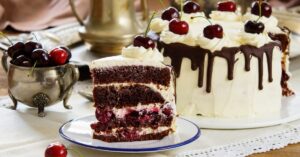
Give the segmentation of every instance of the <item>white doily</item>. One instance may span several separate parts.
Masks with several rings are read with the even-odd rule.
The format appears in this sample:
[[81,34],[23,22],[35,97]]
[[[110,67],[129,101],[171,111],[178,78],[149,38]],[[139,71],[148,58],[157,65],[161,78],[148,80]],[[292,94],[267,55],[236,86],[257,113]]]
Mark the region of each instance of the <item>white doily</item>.
[[289,124],[284,124],[287,128],[286,130],[278,132],[268,136],[263,136],[230,144],[201,150],[187,151],[189,152],[180,153],[176,156],[179,157],[242,157],[250,155],[255,153],[259,153],[266,152],[271,150],[283,148],[289,144],[294,144],[300,142],[300,126],[296,127],[293,126]]

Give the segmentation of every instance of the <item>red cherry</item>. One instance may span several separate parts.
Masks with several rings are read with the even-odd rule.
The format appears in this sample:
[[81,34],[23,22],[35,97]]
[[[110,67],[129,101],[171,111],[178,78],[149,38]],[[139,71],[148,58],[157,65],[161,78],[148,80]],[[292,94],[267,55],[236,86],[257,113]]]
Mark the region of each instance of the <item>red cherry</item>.
[[155,42],[151,39],[149,37],[145,37],[141,35],[139,35],[135,37],[133,43],[134,46],[139,47],[144,47],[145,49],[152,48],[152,49],[155,48]]
[[102,123],[102,124],[106,124],[107,123],[114,117],[114,113],[112,111],[104,110],[99,109],[101,108],[96,108],[95,114],[98,121]]
[[247,21],[244,27],[245,32],[255,34],[259,34],[263,32],[265,28],[263,23],[255,21]]
[[165,108],[162,110],[162,114],[163,112],[166,116],[170,116],[172,113],[172,109],[170,108]]
[[31,56],[31,53],[36,49],[42,48],[42,45],[39,43],[33,41],[29,41],[25,43],[24,48],[25,53],[27,56]]
[[[266,2],[262,2],[261,7],[261,16],[270,17],[272,13],[272,8],[270,4]],[[255,15],[259,16],[259,3],[257,0],[255,3],[254,1],[251,5],[251,13]]]
[[8,55],[12,58],[14,59],[18,57],[18,56],[23,54],[24,56],[25,52],[24,54],[25,48],[25,44],[22,42],[18,42],[8,48],[7,51]]
[[169,30],[174,33],[177,34],[182,35],[187,34],[189,30],[189,26],[187,22],[178,20],[179,19],[174,19],[170,21],[169,26]]
[[203,32],[204,36],[205,37],[209,39],[218,38],[223,38],[223,30],[222,26],[221,26],[217,24],[215,25],[210,25],[204,28]]
[[68,54],[68,57],[67,62],[71,59],[72,55],[71,51],[68,47],[64,46],[60,46],[59,48],[61,48],[65,50]]
[[168,7],[170,8],[165,9],[162,14],[161,17],[163,20],[167,20],[170,21],[175,18],[179,18],[180,17],[179,13],[177,9],[173,7]]
[[56,143],[52,143],[46,148],[45,153],[45,157],[66,157],[67,155],[67,151],[66,147],[62,144],[58,142],[54,142]]
[[155,107],[151,109],[151,112],[155,112],[158,113],[159,112],[159,108],[157,107]]
[[184,3],[183,10],[184,12],[190,14],[191,13],[195,13],[200,11],[200,5],[192,1],[188,1]]
[[50,53],[49,55],[52,62],[56,65],[62,65],[66,63],[68,58],[68,53],[65,49],[59,48],[54,48]]
[[222,1],[224,2],[219,2],[217,8],[218,11],[222,11],[235,12],[236,10],[236,3],[232,1]]
[[32,58],[33,62],[36,62],[36,66],[39,67],[45,67],[49,66],[50,60],[50,58],[47,51],[43,49],[35,49],[31,54],[31,60]]

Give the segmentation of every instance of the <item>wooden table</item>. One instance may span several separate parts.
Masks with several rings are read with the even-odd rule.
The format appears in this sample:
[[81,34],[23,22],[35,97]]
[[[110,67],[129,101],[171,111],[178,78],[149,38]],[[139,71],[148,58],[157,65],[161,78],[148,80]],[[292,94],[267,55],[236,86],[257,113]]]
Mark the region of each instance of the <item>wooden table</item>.
[[[299,157],[300,155],[300,144],[294,144],[278,150],[274,150],[266,153],[261,153],[252,155],[249,157]],[[0,69],[0,96],[8,95],[7,94],[7,80],[6,75],[2,67]],[[300,58],[296,58],[298,59],[294,59],[293,62],[300,62]],[[291,68],[300,68],[299,66],[294,66]],[[0,57],[2,57],[2,53],[1,52]]]

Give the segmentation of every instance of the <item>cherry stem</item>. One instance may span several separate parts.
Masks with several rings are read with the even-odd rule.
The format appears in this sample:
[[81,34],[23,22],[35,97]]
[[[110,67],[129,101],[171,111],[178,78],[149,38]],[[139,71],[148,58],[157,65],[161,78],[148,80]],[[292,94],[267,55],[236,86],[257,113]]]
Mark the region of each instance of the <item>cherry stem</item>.
[[81,153],[81,152],[76,149],[72,148],[68,148],[66,149],[74,152],[80,157],[84,157]]
[[183,0],[180,0],[180,20],[182,20],[183,12]]
[[35,39],[38,43],[37,35],[36,37],[35,33],[32,33],[32,37],[33,35]]
[[159,1],[163,8],[165,8],[165,4],[164,4],[163,0],[159,0]]
[[150,25],[156,13],[156,11],[154,11],[150,19],[145,32],[144,35],[144,37],[146,37],[150,29]]
[[261,4],[262,6],[262,0],[259,0],[259,18],[255,21],[259,21],[259,20],[262,16],[262,9]]
[[32,76],[32,75],[37,63],[37,62],[36,60],[32,68],[31,69],[30,74],[29,72],[28,77]]
[[203,18],[207,20],[210,24],[211,25],[213,25],[211,21],[207,18],[204,16],[195,16],[191,17],[191,19],[198,18]]
[[12,47],[13,43],[3,32],[0,32],[0,36],[1,36],[8,40]]

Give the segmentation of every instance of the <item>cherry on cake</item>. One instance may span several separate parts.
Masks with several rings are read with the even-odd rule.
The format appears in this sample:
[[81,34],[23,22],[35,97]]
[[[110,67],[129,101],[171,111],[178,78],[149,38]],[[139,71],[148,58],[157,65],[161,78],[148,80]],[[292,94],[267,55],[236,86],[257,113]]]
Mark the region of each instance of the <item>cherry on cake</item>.
[[194,20],[181,19],[181,23],[185,23],[189,26],[185,33],[181,33],[181,31],[173,31],[181,25],[170,27],[172,20],[167,27],[165,20],[161,20],[155,19],[156,23],[152,23],[151,29],[159,35],[158,41],[158,47],[164,56],[164,62],[173,66],[176,76],[176,98],[177,110],[180,115],[194,116],[199,115],[211,117],[246,118],[280,114],[282,95],[289,96],[293,94],[286,81],[289,79],[288,64],[288,54],[287,50],[288,38],[288,34],[278,27],[278,22],[276,18],[271,15],[272,11],[268,3],[263,1],[262,13],[257,16],[257,6],[258,2],[253,2],[251,12],[242,15],[236,8],[234,1],[223,1],[218,4],[218,10],[212,12],[208,18],[204,16],[190,16]]
[[109,57],[93,61],[90,66],[94,85],[93,93],[96,111],[95,114],[97,121],[90,125],[94,132],[92,137],[108,142],[142,141],[145,140],[159,140],[175,131],[175,120],[176,116],[175,99],[175,79],[173,76],[172,68],[162,63],[163,57],[161,53],[156,49],[153,41],[147,37],[137,36],[132,45],[122,49],[122,56]]

